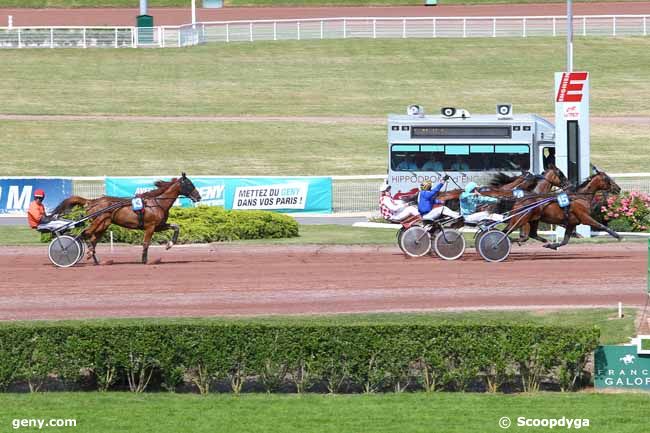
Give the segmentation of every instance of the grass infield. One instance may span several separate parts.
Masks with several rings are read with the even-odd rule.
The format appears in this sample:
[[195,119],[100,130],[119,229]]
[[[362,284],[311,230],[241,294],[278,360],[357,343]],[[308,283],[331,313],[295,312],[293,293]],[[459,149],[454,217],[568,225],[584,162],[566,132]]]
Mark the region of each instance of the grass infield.
[[[8,50],[0,52],[0,70],[2,77],[0,114],[60,114],[84,116],[253,116],[252,122],[171,121],[163,123],[141,118],[130,121],[102,121],[86,117],[78,121],[0,121],[0,140],[9,157],[0,160],[0,173],[7,175],[117,175],[174,173],[182,170],[197,174],[250,175],[316,175],[375,174],[386,171],[386,136],[384,120],[388,113],[401,113],[409,103],[421,103],[428,112],[436,112],[440,106],[465,107],[473,113],[493,113],[495,101],[513,101],[515,112],[553,113],[553,73],[563,68],[564,41],[560,38],[492,39],[461,39],[296,41],[217,44],[185,49],[143,50]],[[650,115],[650,80],[645,72],[650,60],[650,38],[577,38],[575,67],[591,71],[591,114],[595,116]],[[646,124],[606,121],[592,125],[592,160],[607,172],[642,172],[650,163],[650,154],[639,151],[650,138]],[[295,117],[329,116],[344,119],[345,123],[255,121],[254,116]]]
[[[531,395],[497,395],[462,393],[417,393],[370,395],[282,395],[246,394],[236,397],[229,395],[212,395],[205,397],[183,394],[75,393],[50,393],[26,395],[0,394],[0,429],[11,432],[13,419],[76,419],[75,432],[163,433],[192,432],[247,432],[318,433],[399,432],[406,433],[427,432],[464,433],[504,431],[497,424],[502,417],[509,417],[513,424],[509,431],[542,430],[542,428],[517,427],[518,418],[537,419],[589,419],[587,431],[598,433],[633,433],[644,431],[647,421],[643,414],[650,403],[650,396],[639,394],[614,395],[542,393]],[[21,429],[33,432],[38,429]],[[555,427],[563,431],[567,428]]]

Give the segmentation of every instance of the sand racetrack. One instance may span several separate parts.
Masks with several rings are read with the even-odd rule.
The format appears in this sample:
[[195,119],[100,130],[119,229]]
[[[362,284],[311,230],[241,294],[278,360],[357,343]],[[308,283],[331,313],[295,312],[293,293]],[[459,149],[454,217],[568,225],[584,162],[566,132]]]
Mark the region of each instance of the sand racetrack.
[[544,249],[537,243],[521,247],[515,246],[509,260],[503,263],[486,263],[470,247],[461,261],[448,262],[432,258],[408,259],[395,247],[341,246],[275,246],[214,244],[205,246],[177,247],[169,251],[159,248],[150,249],[150,259],[159,264],[139,265],[140,247],[117,247],[112,254],[107,246],[99,246],[98,253],[104,264],[96,266],[83,262],[73,268],[59,269],[49,263],[46,247],[0,247],[0,267],[3,277],[0,283],[0,320],[69,319],[100,317],[138,317],[295,314],[482,309],[547,309],[568,307],[613,306],[620,300],[626,305],[643,305],[645,301],[647,248],[645,243],[621,243],[569,245],[557,252]]

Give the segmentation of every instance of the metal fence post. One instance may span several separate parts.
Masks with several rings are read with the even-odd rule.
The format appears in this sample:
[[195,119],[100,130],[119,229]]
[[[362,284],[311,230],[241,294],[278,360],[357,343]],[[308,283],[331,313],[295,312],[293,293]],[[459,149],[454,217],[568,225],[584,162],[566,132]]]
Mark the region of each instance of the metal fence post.
[[226,42],[230,42],[229,31],[229,23],[226,23]]
[[300,40],[301,40],[301,32],[300,21],[297,21],[297,39]]
[[586,16],[584,16],[583,19],[583,36],[586,36]]
[[177,45],[179,48],[182,47],[182,30],[180,27],[178,30]]
[[616,16],[613,16],[612,25],[613,36],[616,36]]
[[322,40],[324,37],[324,22],[322,19],[320,22],[320,39]]
[[86,33],[86,27],[84,27],[83,30],[83,48],[87,48]]
[[163,36],[164,32],[164,28],[161,26],[159,26],[158,29],[158,43],[161,48],[164,48],[164,40]]
[[343,21],[343,38],[346,39],[347,37],[347,21],[345,18]]
[[[52,28],[50,28],[50,48],[54,48],[54,29]],[[20,46],[20,29],[19,31],[19,48]]]
[[496,37],[496,18],[493,18],[493,28],[492,37]]
[[463,38],[467,37],[466,36],[466,18],[463,18]]
[[432,34],[433,38],[436,38],[436,27],[437,21],[436,23],[436,18],[433,18],[432,21]]
[[406,38],[406,20],[407,19],[403,18],[402,33],[402,38]]
[[526,17],[523,17],[522,26],[522,37],[526,38],[527,26],[527,21]]
[[116,27],[114,30],[114,40],[115,48],[118,48],[118,30]]
[[277,21],[274,21],[273,24],[273,40],[276,41],[277,41]]
[[249,38],[250,42],[253,42],[253,25],[252,20],[249,24]]
[[647,18],[645,15],[643,18],[643,36],[647,36]]
[[376,39],[376,19],[373,19],[373,39]]
[[18,48],[21,48],[22,46],[21,29],[19,28],[17,29],[18,41]]

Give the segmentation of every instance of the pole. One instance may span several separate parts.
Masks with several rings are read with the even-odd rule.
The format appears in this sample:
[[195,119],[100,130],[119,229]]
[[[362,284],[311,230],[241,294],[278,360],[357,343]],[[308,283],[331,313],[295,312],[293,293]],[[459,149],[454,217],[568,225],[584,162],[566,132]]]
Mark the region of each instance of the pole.
[[196,24],[196,0],[192,0],[191,3],[191,21],[194,29],[194,25]]
[[13,26],[13,17],[12,15],[8,15],[8,28],[11,30]]
[[572,0],[567,0],[567,68],[566,72],[573,72],[573,19]]
[[147,0],[140,0],[140,15],[146,15],[147,13]]

